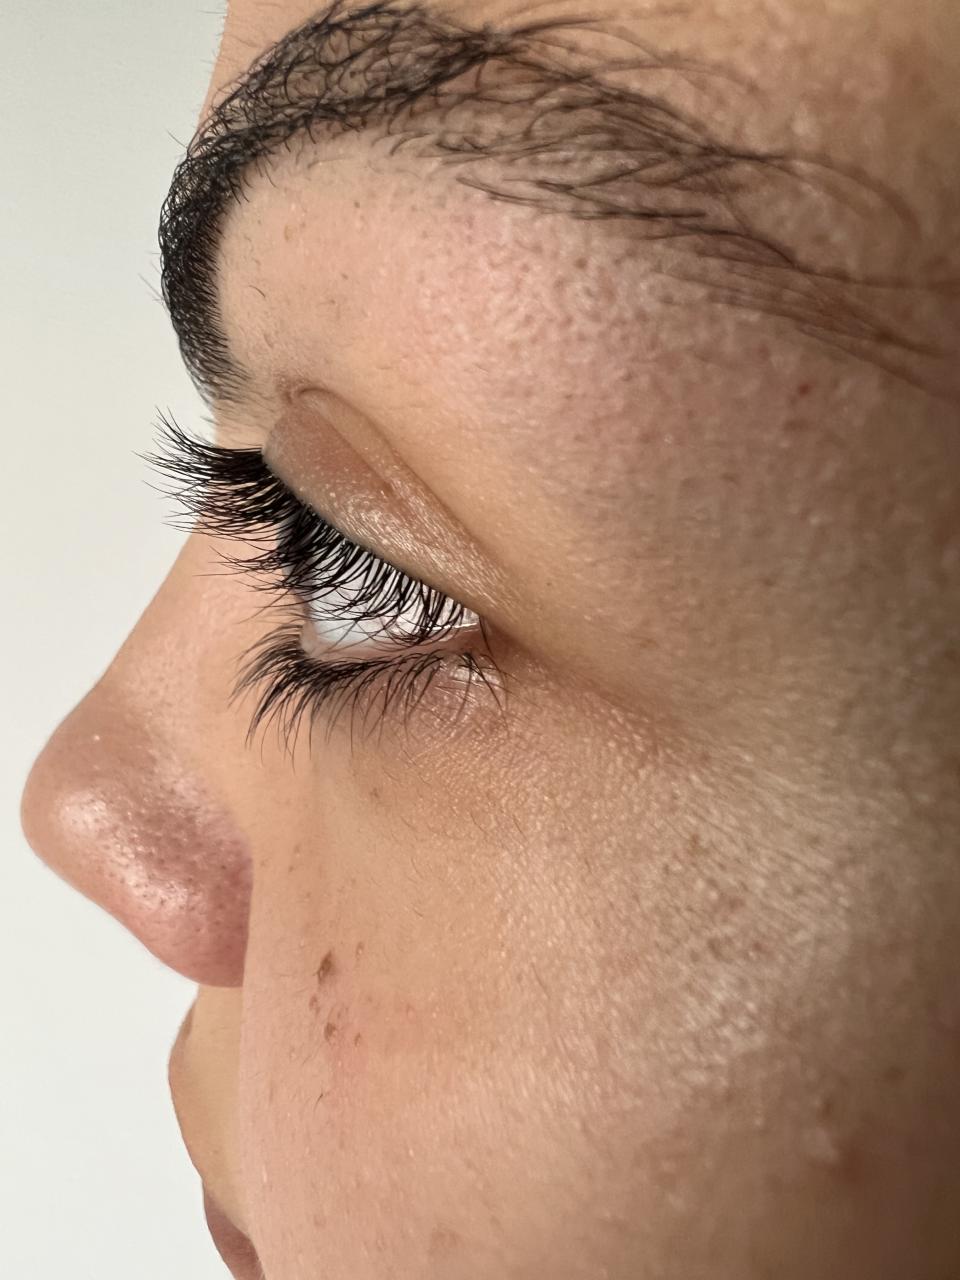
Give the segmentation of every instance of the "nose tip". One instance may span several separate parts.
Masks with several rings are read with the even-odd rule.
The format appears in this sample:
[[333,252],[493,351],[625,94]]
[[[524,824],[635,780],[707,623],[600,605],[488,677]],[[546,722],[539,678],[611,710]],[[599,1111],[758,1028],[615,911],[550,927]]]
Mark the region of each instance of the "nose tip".
[[59,726],[33,765],[21,800],[21,821],[26,838],[37,855],[61,877],[127,927],[162,962],[194,982],[211,986],[242,985],[251,885],[251,864],[245,840],[174,746],[152,738],[147,728],[114,703],[100,684]]

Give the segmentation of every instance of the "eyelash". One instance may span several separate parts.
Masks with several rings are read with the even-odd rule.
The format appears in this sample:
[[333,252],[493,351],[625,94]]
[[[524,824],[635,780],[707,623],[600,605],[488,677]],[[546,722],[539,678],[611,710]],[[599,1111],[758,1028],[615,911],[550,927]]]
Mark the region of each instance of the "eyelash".
[[[490,655],[467,652],[402,652],[426,644],[438,644],[464,625],[465,607],[352,542],[300,500],[268,468],[259,449],[228,448],[190,436],[171,418],[159,415],[157,451],[142,456],[152,468],[175,483],[160,490],[177,501],[189,524],[174,519],[174,526],[246,543],[253,551],[242,557],[220,552],[230,570],[252,574],[253,585],[273,597],[266,606],[285,610],[289,616],[243,654],[232,697],[259,690],[247,736],[248,744],[260,729],[275,721],[282,744],[291,751],[305,719],[311,736],[322,714],[328,733],[346,710],[352,725],[382,724],[388,713],[396,710],[406,721],[437,676],[457,668],[464,699],[478,681],[497,698],[500,673]],[[307,606],[315,620],[357,623],[376,621],[386,631],[404,619],[403,636],[383,636],[401,652],[391,658],[319,660],[306,653],[301,642]],[[323,597],[334,591],[339,596],[336,609],[323,610]],[[476,623],[486,645],[487,634],[482,618]]]

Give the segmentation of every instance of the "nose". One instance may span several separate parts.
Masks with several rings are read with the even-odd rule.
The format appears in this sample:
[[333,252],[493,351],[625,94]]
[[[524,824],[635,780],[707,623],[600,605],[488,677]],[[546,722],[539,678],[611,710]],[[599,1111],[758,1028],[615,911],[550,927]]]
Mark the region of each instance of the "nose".
[[247,843],[231,816],[223,794],[229,777],[229,748],[237,739],[236,717],[228,714],[230,657],[236,643],[237,589],[210,575],[211,548],[197,535],[189,540],[165,582],[100,681],[58,727],[32,767],[22,798],[22,823],[31,847],[57,874],[120,921],[162,962],[198,984],[235,987],[242,984],[251,891],[251,861]]

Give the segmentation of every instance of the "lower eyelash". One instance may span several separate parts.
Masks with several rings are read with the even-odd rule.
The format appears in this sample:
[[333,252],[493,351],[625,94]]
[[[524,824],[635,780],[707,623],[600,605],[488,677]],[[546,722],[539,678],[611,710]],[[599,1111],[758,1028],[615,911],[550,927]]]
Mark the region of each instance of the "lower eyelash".
[[499,692],[494,665],[469,652],[438,652],[410,654],[397,658],[359,661],[339,660],[318,661],[306,655],[301,642],[302,622],[290,621],[256,643],[243,655],[241,670],[232,695],[237,699],[252,691],[258,694],[247,735],[248,746],[260,730],[273,723],[283,746],[291,755],[303,723],[308,725],[310,746],[316,726],[322,722],[327,738],[344,714],[349,714],[351,738],[383,725],[388,712],[396,712],[405,724],[434,681],[455,671],[462,682],[458,692],[466,702],[474,686],[482,686],[498,700]]

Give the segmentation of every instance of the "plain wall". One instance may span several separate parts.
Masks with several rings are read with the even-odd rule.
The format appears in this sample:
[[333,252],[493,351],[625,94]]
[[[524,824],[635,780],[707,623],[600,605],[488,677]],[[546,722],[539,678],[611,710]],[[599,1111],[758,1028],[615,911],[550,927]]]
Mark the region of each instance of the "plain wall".
[[172,513],[147,485],[148,469],[135,454],[150,447],[157,409],[170,410],[186,425],[201,426],[202,407],[182,368],[166,315],[158,299],[157,215],[173,167],[196,123],[221,31],[223,5],[214,0],[95,0],[0,0],[0,246],[0,411],[2,415],[2,615],[3,731],[0,743],[0,1014],[0,1274],[19,1280],[219,1280],[226,1275],[203,1221],[199,1182],[180,1139],[165,1078],[168,1052],[196,988],[161,965],[113,919],[78,896],[29,851],[19,829],[19,794],[31,760],[53,728],[103,670],[157,587],[182,540],[161,522]]

